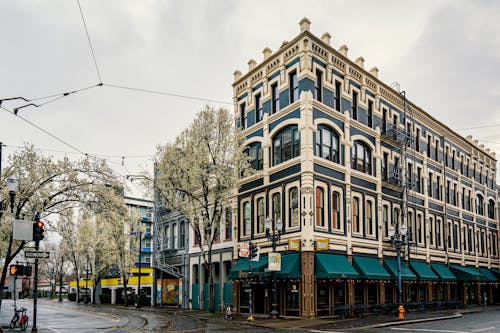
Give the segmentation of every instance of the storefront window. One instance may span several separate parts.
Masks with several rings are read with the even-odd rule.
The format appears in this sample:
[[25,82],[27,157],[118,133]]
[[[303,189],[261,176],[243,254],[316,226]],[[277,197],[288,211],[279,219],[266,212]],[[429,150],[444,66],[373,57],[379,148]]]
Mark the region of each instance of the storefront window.
[[317,315],[318,317],[325,316],[329,316],[330,314],[330,303],[329,290],[329,286],[327,285],[319,285],[318,283],[317,292]]
[[300,316],[300,299],[301,297],[299,287],[300,289],[300,287],[299,283],[290,283],[287,285],[286,300],[286,304],[285,315],[294,316]]

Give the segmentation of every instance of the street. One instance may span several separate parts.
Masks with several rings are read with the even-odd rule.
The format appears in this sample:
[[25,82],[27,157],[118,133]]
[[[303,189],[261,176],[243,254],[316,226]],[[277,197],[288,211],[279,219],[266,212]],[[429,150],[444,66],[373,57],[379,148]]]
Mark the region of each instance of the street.
[[497,309],[496,311],[489,311],[465,314],[460,318],[427,322],[397,326],[387,327],[376,329],[372,329],[360,331],[361,332],[392,332],[396,333],[400,332],[404,333],[411,332],[462,333],[469,333],[482,332],[487,333],[500,332],[500,313]]

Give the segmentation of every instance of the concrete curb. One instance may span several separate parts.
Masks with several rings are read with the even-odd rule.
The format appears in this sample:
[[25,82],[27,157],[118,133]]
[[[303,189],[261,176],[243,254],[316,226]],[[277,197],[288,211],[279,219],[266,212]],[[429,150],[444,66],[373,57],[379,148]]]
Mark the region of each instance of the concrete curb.
[[463,316],[461,313],[457,313],[453,315],[452,315],[436,317],[433,317],[417,319],[404,321],[399,321],[389,322],[378,324],[370,325],[359,327],[348,329],[347,330],[347,331],[355,329],[357,330],[388,327],[393,326],[398,326],[402,325],[419,323],[423,322],[427,322],[443,320],[459,318]]

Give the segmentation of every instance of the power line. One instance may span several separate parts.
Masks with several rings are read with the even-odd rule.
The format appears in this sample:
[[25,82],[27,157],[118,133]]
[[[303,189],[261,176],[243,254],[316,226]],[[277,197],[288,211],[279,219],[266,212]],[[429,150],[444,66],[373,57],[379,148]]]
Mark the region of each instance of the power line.
[[[27,100],[30,101],[34,101],[51,98],[56,97],[65,97],[69,95],[73,94],[87,90],[100,86],[102,86],[102,83],[98,83],[98,84],[82,88],[66,92],[59,93],[46,96],[39,97]],[[52,101],[48,101],[48,102],[41,103],[40,105],[44,105],[49,103]]]
[[[69,147],[73,150],[83,155],[87,155],[87,154],[55,135],[49,132],[38,125],[19,115],[17,115],[17,117],[46,134],[58,141]],[[0,108],[12,114],[13,115],[15,115],[14,112],[7,109],[1,106],[0,107]]]
[[96,70],[99,80],[100,83],[102,83],[102,80],[98,65],[96,59],[92,44],[90,37],[85,20],[82,8],[79,0],[77,0],[81,16],[86,34],[88,41],[88,42],[92,56]]
[[155,94],[170,96],[201,101],[206,101],[216,103],[231,105],[233,105],[233,103],[222,101],[204,98],[185,95],[171,93],[146,89],[132,87],[117,85],[109,84],[105,84],[105,83],[102,85],[110,87],[127,90],[150,93]]

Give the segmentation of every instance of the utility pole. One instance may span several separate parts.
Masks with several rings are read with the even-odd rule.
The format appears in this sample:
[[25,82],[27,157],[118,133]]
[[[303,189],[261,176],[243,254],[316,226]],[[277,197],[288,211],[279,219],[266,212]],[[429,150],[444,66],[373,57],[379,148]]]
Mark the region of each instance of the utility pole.
[[58,302],[62,302],[62,296],[63,278],[63,269],[64,261],[65,260],[61,259],[61,265],[59,273],[59,298]]
[[[39,259],[35,257],[35,263],[34,284],[34,303],[33,320],[32,333],[36,333],[38,332],[37,327],[37,307],[38,287],[38,265]],[[35,242],[35,250],[39,252],[39,242],[37,239]]]
[[135,306],[137,307],[135,308],[140,308],[141,306],[141,269],[142,261],[141,263],[142,247],[142,231],[139,231],[138,236],[139,234],[139,251],[138,270],[138,299]]

